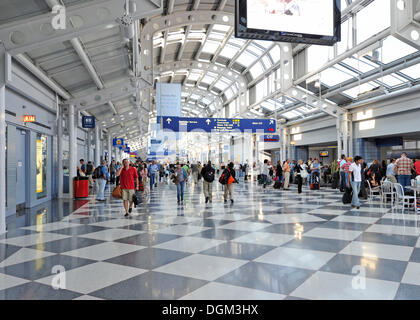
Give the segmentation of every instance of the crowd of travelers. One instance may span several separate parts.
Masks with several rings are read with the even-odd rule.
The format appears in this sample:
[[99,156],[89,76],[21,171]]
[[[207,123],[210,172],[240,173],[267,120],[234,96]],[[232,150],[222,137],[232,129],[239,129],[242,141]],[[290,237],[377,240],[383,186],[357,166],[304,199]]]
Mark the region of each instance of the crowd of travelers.
[[104,192],[107,184],[115,185],[113,195],[123,200],[126,218],[131,216],[133,206],[150,196],[150,192],[157,188],[159,183],[176,185],[178,205],[184,204],[184,192],[186,186],[201,183],[206,203],[213,203],[213,184],[217,177],[223,189],[223,202],[234,204],[234,184],[251,181],[256,181],[264,189],[272,184],[275,189],[289,190],[292,184],[297,184],[297,191],[300,195],[305,185],[311,190],[319,190],[321,184],[339,190],[344,193],[351,191],[351,205],[355,208],[360,208],[360,199],[368,199],[367,187],[374,188],[380,186],[382,180],[386,180],[401,184],[408,195],[414,191],[408,189],[412,180],[420,175],[420,159],[412,160],[407,157],[406,153],[402,153],[400,158],[380,161],[375,160],[368,165],[361,156],[349,157],[341,155],[340,159],[332,161],[329,165],[325,165],[317,158],[310,158],[306,161],[285,159],[282,164],[279,160],[274,166],[268,158],[261,163],[254,162],[251,166],[248,161],[241,163],[235,162],[213,164],[209,161],[203,165],[199,162],[193,163],[160,163],[156,161],[147,161],[123,159],[122,163],[112,160],[109,164],[104,159],[99,166],[95,167],[91,161],[85,162],[82,158],[76,172],[78,176],[86,176],[89,180],[89,188],[95,187],[96,201],[105,201]]

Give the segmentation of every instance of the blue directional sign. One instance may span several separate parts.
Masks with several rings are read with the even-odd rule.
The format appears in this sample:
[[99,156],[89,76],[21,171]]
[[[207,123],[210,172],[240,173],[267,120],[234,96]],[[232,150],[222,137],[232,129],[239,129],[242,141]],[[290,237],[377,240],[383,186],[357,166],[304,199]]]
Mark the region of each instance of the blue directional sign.
[[95,128],[95,117],[93,116],[82,116],[82,127],[85,128]]
[[163,116],[163,129],[170,130],[176,132],[189,132],[194,131],[217,132],[230,132],[234,131],[247,132],[255,132],[274,133],[276,130],[276,120],[270,119],[240,119],[218,118],[191,118],[179,117]]

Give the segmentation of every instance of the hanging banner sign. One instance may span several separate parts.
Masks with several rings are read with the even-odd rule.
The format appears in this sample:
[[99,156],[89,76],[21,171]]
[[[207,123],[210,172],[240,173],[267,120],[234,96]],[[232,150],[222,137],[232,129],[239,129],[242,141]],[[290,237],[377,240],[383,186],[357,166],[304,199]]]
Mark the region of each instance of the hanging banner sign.
[[95,117],[93,116],[82,116],[82,127],[85,128],[95,128]]
[[177,117],[163,116],[163,129],[170,130],[176,132],[188,132],[195,131],[199,132],[200,130],[206,132],[231,132],[235,131],[246,132],[254,132],[274,133],[276,130],[276,120],[272,119],[240,119],[218,118],[193,118]]
[[120,147],[122,147],[124,144],[124,140],[121,138],[114,138],[113,141],[113,146]]

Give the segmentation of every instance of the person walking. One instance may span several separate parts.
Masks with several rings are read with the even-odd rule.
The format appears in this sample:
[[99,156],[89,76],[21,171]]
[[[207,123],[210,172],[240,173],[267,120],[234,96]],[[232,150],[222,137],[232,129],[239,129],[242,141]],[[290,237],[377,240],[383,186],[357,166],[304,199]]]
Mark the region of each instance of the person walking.
[[117,170],[116,169],[116,164],[115,160],[112,160],[110,165],[109,166],[110,179],[110,183],[113,184],[115,183],[115,178]]
[[411,177],[411,169],[414,168],[413,161],[407,157],[407,153],[403,152],[400,158],[396,160],[395,167],[396,174],[398,175],[397,180],[398,178],[398,183],[402,185],[404,189],[404,191],[409,193],[410,191],[406,189],[406,187],[411,185],[410,179]]
[[301,194],[302,192],[302,186],[303,180],[302,173],[306,170],[304,166],[303,165],[303,160],[298,160],[298,162],[295,168],[297,184],[298,184],[298,194]]
[[355,208],[359,209],[360,207],[359,193],[362,180],[361,165],[362,157],[358,156],[355,156],[354,161],[350,166],[349,169],[349,173],[347,177],[347,187],[352,188],[353,192],[352,203],[352,207]]
[[268,164],[268,160],[266,159],[265,159],[263,164],[261,173],[262,177],[262,184],[264,189],[265,189],[268,182],[269,168]]
[[284,180],[284,185],[283,189],[286,190],[290,189],[289,188],[290,174],[290,167],[289,163],[290,161],[291,160],[287,159],[284,164],[283,166]]
[[92,176],[93,173],[95,168],[94,167],[91,161],[88,161],[86,168],[86,176],[88,177],[89,181],[89,188],[93,188],[94,184],[94,182]]
[[156,174],[159,170],[159,168],[154,159],[151,164],[150,164],[148,168],[148,172],[150,180],[150,191],[153,191],[153,187],[156,186],[155,180],[156,178]]
[[104,159],[98,169],[100,173],[100,174],[96,179],[96,184],[97,188],[96,193],[96,200],[101,201],[105,201],[104,194],[104,192],[109,175],[107,168],[107,163]]
[[209,203],[208,202],[212,203],[212,192],[213,186],[212,184],[215,178],[215,170],[212,166],[210,161],[208,161],[207,165],[204,166],[201,171],[201,174],[203,178],[203,190],[205,198],[205,203]]
[[281,182],[283,174],[283,172],[280,160],[277,163],[276,170],[275,168],[276,173],[277,181],[280,181]]
[[393,183],[397,183],[397,180],[395,176],[396,175],[395,166],[395,162],[396,160],[392,158],[390,161],[390,162],[387,167],[386,174],[386,178],[392,182]]
[[77,177],[82,177],[86,176],[86,173],[87,171],[84,159],[80,159],[80,167],[77,167]]
[[177,162],[175,170],[171,178],[174,183],[176,184],[177,188],[177,202],[178,204],[183,203],[184,199],[184,191],[185,183],[188,179],[187,175],[187,171]]
[[223,173],[227,178],[227,182],[224,186],[224,203],[227,203],[228,193],[232,204],[234,203],[234,195],[233,197],[234,191],[234,186],[233,184],[237,181],[235,177],[234,163],[230,162],[227,167],[223,172]]
[[117,177],[120,177],[120,185],[122,192],[122,198],[125,211],[124,217],[129,217],[132,211],[133,201],[133,196],[135,192],[135,189],[139,190],[139,182],[137,170],[132,166],[130,166],[128,159],[124,159],[121,167],[116,174]]

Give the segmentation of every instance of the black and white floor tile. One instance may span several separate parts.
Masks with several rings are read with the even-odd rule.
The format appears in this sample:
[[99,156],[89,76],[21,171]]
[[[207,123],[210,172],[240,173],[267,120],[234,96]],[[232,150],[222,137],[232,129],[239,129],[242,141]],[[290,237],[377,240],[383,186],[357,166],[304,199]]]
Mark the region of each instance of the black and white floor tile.
[[[8,233],[0,238],[0,299],[202,299],[211,300],[250,299],[420,299],[420,219],[412,212],[402,213],[377,199],[362,203],[362,207],[358,210],[342,204],[340,191],[323,188],[317,192],[306,189],[298,196],[294,185],[290,191],[264,189],[252,182],[242,182],[235,186],[235,203],[223,204],[221,187],[215,182],[213,203],[205,204],[200,184],[186,187],[185,203],[179,206],[176,201],[176,189],[174,185],[160,184],[140,206],[134,209],[131,219],[125,219],[121,201],[112,199],[108,189],[106,202],[98,202],[92,194],[85,204],[59,221],[30,225],[9,229]],[[56,276],[52,269],[60,265],[65,271],[65,288],[55,290],[52,285]],[[357,279],[360,286],[353,285]]]

